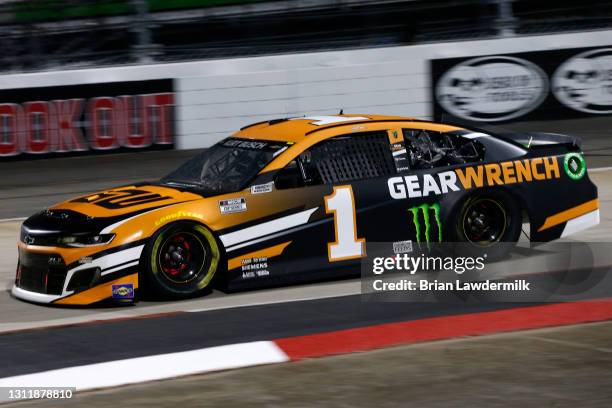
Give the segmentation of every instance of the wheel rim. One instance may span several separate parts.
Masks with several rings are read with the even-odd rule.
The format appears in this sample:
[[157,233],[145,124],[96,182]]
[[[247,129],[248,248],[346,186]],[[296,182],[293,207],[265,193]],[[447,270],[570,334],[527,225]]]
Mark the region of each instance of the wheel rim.
[[467,240],[472,243],[481,246],[490,246],[500,241],[505,234],[508,223],[508,218],[505,210],[501,204],[492,199],[485,198],[483,199],[477,199],[469,203],[465,210],[462,225],[464,235]]
[[185,232],[177,232],[166,238],[162,244],[159,251],[158,262],[159,268],[164,276],[169,280],[175,283],[183,284],[188,283],[196,279],[202,271],[205,263],[207,252],[203,243],[199,237],[191,233]]

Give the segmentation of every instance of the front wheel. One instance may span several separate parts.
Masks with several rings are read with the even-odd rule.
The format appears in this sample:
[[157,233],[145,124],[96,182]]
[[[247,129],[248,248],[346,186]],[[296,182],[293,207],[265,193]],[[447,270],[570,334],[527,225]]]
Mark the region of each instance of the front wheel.
[[520,236],[522,224],[522,216],[520,207],[516,201],[509,195],[500,191],[493,191],[486,193],[480,194],[467,199],[456,214],[453,221],[455,241],[464,244],[460,246],[468,252],[486,253],[492,259],[503,257],[514,247]]
[[211,231],[201,225],[189,222],[179,222],[164,227],[153,236],[145,251],[143,262],[145,266],[143,273],[146,287],[163,296],[178,299],[192,297],[209,288],[219,266],[220,256],[219,246]]

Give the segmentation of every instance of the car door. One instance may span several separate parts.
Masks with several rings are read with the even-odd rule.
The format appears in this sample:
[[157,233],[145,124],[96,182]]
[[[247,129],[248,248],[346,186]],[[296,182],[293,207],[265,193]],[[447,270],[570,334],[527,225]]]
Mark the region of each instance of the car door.
[[332,269],[341,274],[348,273],[348,268],[355,266],[366,253],[368,240],[378,241],[394,239],[402,235],[395,231],[394,217],[400,210],[396,202],[390,198],[387,185],[387,179],[398,172],[389,137],[394,133],[386,131],[362,132],[337,136],[314,145],[281,170],[275,177],[275,187],[279,192],[291,190],[291,195],[300,194],[309,199],[311,206],[316,199],[317,210],[306,227],[293,237],[293,241],[286,251],[286,262],[288,273],[304,273],[315,274],[323,271],[328,277]]

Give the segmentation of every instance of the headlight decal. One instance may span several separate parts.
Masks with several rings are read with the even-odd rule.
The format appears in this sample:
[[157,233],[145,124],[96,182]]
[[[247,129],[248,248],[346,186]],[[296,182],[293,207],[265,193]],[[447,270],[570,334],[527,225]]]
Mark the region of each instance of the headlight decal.
[[116,234],[100,234],[96,235],[76,236],[66,236],[58,238],[58,243],[60,246],[77,247],[84,247],[99,246],[109,244],[114,238]]

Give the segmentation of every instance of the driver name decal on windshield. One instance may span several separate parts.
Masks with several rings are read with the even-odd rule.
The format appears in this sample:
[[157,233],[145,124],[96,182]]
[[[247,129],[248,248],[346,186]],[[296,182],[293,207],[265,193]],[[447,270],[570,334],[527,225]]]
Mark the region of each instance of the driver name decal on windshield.
[[451,191],[467,190],[487,186],[491,187],[526,182],[556,179],[560,178],[559,160],[556,156],[540,158],[510,161],[499,163],[492,163],[455,169],[434,174],[424,174],[420,176],[414,174],[389,178],[387,183],[391,197],[395,199],[417,198],[445,194]]
[[254,141],[235,139],[230,139],[225,141],[222,145],[226,147],[233,147],[245,149],[249,149],[260,150],[266,147],[269,144],[265,142]]
[[220,214],[228,214],[232,213],[243,212],[247,210],[246,198],[236,198],[234,199],[220,200],[219,202]]

